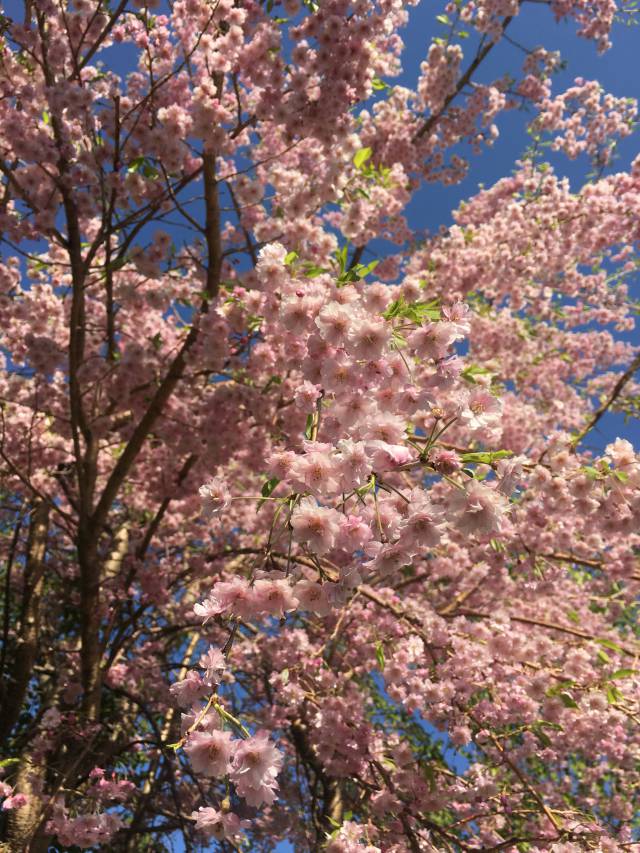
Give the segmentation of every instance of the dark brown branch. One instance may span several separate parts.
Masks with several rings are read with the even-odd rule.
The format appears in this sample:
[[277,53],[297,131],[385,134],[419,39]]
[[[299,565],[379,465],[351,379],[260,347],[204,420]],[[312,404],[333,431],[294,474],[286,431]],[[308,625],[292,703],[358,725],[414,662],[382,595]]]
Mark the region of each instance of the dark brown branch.
[[0,654],[0,696],[4,695],[5,684],[4,678],[10,623],[11,576],[19,537],[22,527],[22,519],[19,518],[14,528],[10,545],[5,574],[4,604],[3,623],[3,635],[2,648]]
[[21,612],[17,634],[17,643],[14,653],[7,690],[0,713],[0,742],[4,742],[17,720],[28,688],[37,654],[40,631],[40,603],[43,589],[44,563],[48,530],[49,514],[48,504],[44,502],[37,502],[33,509],[30,522],[28,538]]
[[583,429],[573,440],[574,447],[581,442],[584,438],[598,423],[603,416],[608,411],[618,398],[626,385],[640,368],[640,353],[638,353],[626,371],[621,375],[608,398],[596,411]]
[[[469,83],[474,73],[499,40],[490,41],[481,48],[472,62],[464,73],[459,79],[453,92],[445,98],[443,105],[439,111],[429,116],[421,127],[414,135],[412,140],[414,143],[430,132],[441,118],[448,107],[458,95]],[[513,19],[513,16],[509,16],[504,19],[502,26],[502,35]]]

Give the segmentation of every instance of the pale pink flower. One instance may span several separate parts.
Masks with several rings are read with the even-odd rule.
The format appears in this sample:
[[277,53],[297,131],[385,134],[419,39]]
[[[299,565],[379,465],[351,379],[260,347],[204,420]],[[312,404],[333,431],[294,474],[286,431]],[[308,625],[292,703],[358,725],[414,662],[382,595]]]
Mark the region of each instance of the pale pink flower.
[[21,808],[27,804],[29,799],[28,796],[22,793],[18,793],[10,796],[5,799],[2,804],[2,810],[12,810]]
[[410,334],[407,339],[408,344],[415,352],[418,358],[438,360],[445,357],[451,345],[463,336],[458,330],[455,324],[443,322],[433,323],[429,322]]
[[338,463],[338,468],[343,488],[348,489],[364,485],[369,478],[371,470],[371,463],[367,454],[364,442],[358,442],[348,439],[344,439],[337,442],[337,448],[339,452]]
[[326,390],[339,394],[357,388],[359,383],[359,370],[357,364],[350,360],[343,354],[339,354],[334,357],[329,358],[324,361],[320,368],[320,373],[323,385]]
[[321,335],[326,342],[333,346],[341,346],[347,339],[347,335],[352,323],[352,314],[348,308],[336,302],[332,302],[323,307],[320,311],[315,321]]
[[204,696],[208,692],[208,688],[199,674],[195,670],[190,670],[185,677],[185,678],[172,684],[169,689],[170,693],[174,696],[178,704],[182,707],[188,707],[193,704],[196,700]]
[[200,617],[203,621],[205,625],[207,621],[224,611],[216,597],[211,596],[204,599],[203,602],[195,604],[193,610],[196,616]]
[[606,446],[605,451],[606,457],[617,469],[624,469],[636,463],[636,455],[632,444],[628,441],[617,437],[616,440]]
[[464,534],[472,534],[489,535],[500,531],[503,524],[503,518],[508,506],[508,500],[498,491],[473,480],[465,490],[456,490],[450,498],[450,507],[457,515],[455,522],[457,528]]
[[357,358],[374,361],[380,357],[386,346],[391,332],[390,328],[385,322],[366,319],[353,324],[349,332],[349,343],[348,348]]
[[320,506],[311,498],[304,498],[293,512],[291,519],[291,525],[297,540],[306,543],[316,554],[324,554],[334,546],[336,535],[338,531],[339,513],[332,509]]
[[324,586],[313,581],[304,579],[295,584],[294,593],[298,601],[298,605],[299,609],[313,612],[320,616],[324,616],[331,612],[331,605],[327,597]]
[[188,713],[181,713],[181,735],[184,736],[197,722],[198,730],[205,731],[220,730],[222,727],[221,718],[217,713],[210,711],[203,716],[201,704],[198,703],[193,705]]
[[255,612],[261,614],[266,614],[280,618],[284,617],[285,613],[294,610],[298,604],[287,581],[281,580],[260,579],[255,581],[253,588],[253,597]]
[[409,448],[403,445],[394,445],[378,440],[366,441],[367,452],[372,455],[372,463],[374,470],[379,472],[393,469],[411,462],[414,458],[414,452]]
[[340,521],[338,538],[336,544],[338,547],[346,551],[353,552],[362,549],[372,538],[372,532],[368,524],[358,516],[354,515],[342,515]]
[[294,393],[294,402],[296,407],[304,411],[309,411],[315,408],[316,402],[321,397],[321,390],[317,385],[305,380],[302,384],[297,387]]
[[294,451],[285,451],[274,452],[268,459],[268,469],[271,474],[281,480],[287,480],[292,476],[292,472],[299,457]]
[[427,498],[420,502],[410,505],[410,514],[399,526],[398,531],[403,546],[411,548],[415,546],[420,547],[435,547],[440,540],[443,530],[443,514],[441,509],[431,503]]
[[392,543],[384,544],[377,541],[373,541],[368,544],[365,549],[367,555],[373,558],[366,565],[367,570],[373,573],[375,572],[383,577],[394,572],[411,563],[412,557],[401,543]]
[[218,514],[229,507],[231,500],[231,496],[225,482],[220,477],[215,477],[210,480],[199,488],[199,492],[202,508],[201,507],[202,514],[205,518],[209,518],[214,515]]
[[440,447],[437,447],[429,452],[429,461],[433,468],[440,473],[449,475],[460,469],[461,463],[457,453],[455,451]]
[[205,682],[210,686],[219,683],[221,677],[226,667],[226,662],[221,650],[210,645],[207,652],[200,657],[199,664],[205,671],[204,676]]
[[283,760],[282,755],[271,742],[266,731],[260,730],[254,736],[238,743],[233,760],[233,764],[230,775],[240,796],[244,797],[250,805],[258,806],[264,803],[270,803],[274,801],[277,787],[276,777],[282,766]]
[[[369,418],[369,413],[373,410],[374,405],[369,397],[362,393],[356,392],[342,398],[339,404],[332,407],[331,411],[336,420],[339,422],[341,435],[352,426],[358,423],[365,423]],[[327,423],[326,417],[323,423],[323,432],[326,433]]]
[[222,778],[229,772],[231,759],[234,753],[235,744],[229,731],[212,730],[210,731],[194,731],[189,734],[187,743],[184,749],[189,758],[194,771],[210,777]]
[[281,243],[275,242],[267,244],[260,249],[258,253],[258,268],[271,264],[278,267],[284,267],[287,254],[287,249]]
[[372,412],[371,423],[367,425],[367,433],[366,437],[371,440],[378,440],[390,444],[398,444],[405,438],[406,432],[406,422],[403,417],[389,413],[383,413],[379,411],[374,414]]
[[198,811],[193,811],[190,818],[196,822],[195,829],[217,840],[233,839],[238,833],[246,822],[241,820],[237,815],[231,812],[222,812],[217,810],[212,807],[199,807]]
[[448,322],[456,332],[459,338],[466,337],[470,331],[470,319],[471,317],[469,308],[467,304],[463,302],[457,302],[447,306],[442,306],[441,310],[441,314],[444,320]]
[[472,430],[478,430],[495,424],[499,419],[502,413],[502,406],[500,401],[495,396],[485,389],[477,389],[470,394],[468,402],[468,409],[462,413],[461,420]]
[[57,835],[58,841],[65,846],[92,847],[107,844],[116,831],[122,827],[122,820],[117,814],[105,813],[82,814],[70,819],[65,814],[57,815],[46,825],[47,832]]
[[523,464],[527,461],[525,457],[516,456],[511,458],[499,460],[496,465],[498,478],[497,490],[502,494],[508,497],[521,485],[523,478]]
[[252,589],[244,578],[239,577],[235,577],[228,581],[221,581],[216,584],[213,591],[213,595],[218,600],[222,612],[228,612],[241,618],[250,619],[255,613],[255,608]]
[[309,297],[292,296],[288,298],[282,303],[281,310],[281,319],[283,326],[292,332],[297,335],[302,334],[307,330],[312,321],[312,318],[318,303],[316,299]]
[[318,494],[335,492],[337,488],[337,464],[335,458],[325,451],[318,451],[308,453],[298,459],[293,471],[295,478],[303,484],[305,489]]

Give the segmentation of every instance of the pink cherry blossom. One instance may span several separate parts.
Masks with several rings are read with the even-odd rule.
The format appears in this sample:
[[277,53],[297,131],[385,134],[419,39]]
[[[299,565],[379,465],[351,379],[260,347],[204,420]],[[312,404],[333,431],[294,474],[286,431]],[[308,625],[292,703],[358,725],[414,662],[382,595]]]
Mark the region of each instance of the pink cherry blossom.
[[458,514],[457,525],[462,533],[469,534],[489,535],[500,532],[504,521],[504,516],[507,509],[507,501],[498,491],[473,480],[466,488],[453,493],[450,499],[450,506],[452,511]]
[[232,812],[223,812],[211,807],[199,807],[197,811],[193,811],[190,818],[195,821],[195,826],[197,830],[220,841],[227,839],[233,839],[239,832],[245,822],[241,821],[239,817]]
[[189,734],[185,749],[194,771],[205,775],[219,778],[223,777],[229,772],[231,759],[234,754],[235,745],[229,732],[220,730],[202,731],[195,730]]
[[321,554],[325,553],[333,547],[338,530],[339,514],[333,509],[320,506],[312,498],[303,498],[292,514],[291,523],[294,534],[299,541],[305,543],[315,552]]
[[283,761],[281,753],[270,742],[268,732],[259,730],[255,735],[243,741],[237,746],[230,775],[235,784],[239,794],[245,798],[250,805],[258,806],[264,803],[272,803],[276,796],[277,785],[276,778]]

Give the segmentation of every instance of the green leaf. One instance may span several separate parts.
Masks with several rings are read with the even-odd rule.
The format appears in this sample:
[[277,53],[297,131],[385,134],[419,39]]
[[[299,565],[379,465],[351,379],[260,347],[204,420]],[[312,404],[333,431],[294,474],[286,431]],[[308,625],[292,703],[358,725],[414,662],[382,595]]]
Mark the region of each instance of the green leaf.
[[338,261],[341,274],[345,272],[347,264],[347,255],[348,249],[347,244],[341,249],[336,252],[336,257]]
[[379,260],[375,259],[366,265],[359,264],[354,267],[359,279],[363,279],[375,269],[379,265]]
[[309,414],[307,417],[305,429],[305,437],[309,440],[311,439],[314,425],[315,419],[313,414]]
[[349,283],[359,280],[358,276],[354,269],[346,271],[339,276],[337,282],[339,285],[343,285]]
[[568,708],[579,708],[578,704],[569,693],[565,692],[560,692],[558,696],[564,706]]
[[357,169],[361,169],[364,164],[369,160],[373,152],[371,148],[367,147],[358,150],[354,155],[353,160],[354,165]]
[[272,477],[263,484],[261,491],[262,498],[263,499],[259,500],[256,512],[258,512],[268,497],[270,497],[272,493],[278,485],[280,481],[277,477]]
[[272,477],[264,483],[261,489],[261,495],[264,497],[269,497],[272,493],[280,481],[278,477]]
[[298,253],[294,251],[289,251],[285,257],[284,261],[285,265],[290,265],[299,257]]
[[145,161],[145,156],[140,156],[135,158],[131,161],[127,170],[130,173],[134,173],[140,170]]
[[463,379],[471,384],[477,384],[475,378],[477,376],[484,375],[488,375],[492,372],[486,368],[479,365],[471,364],[460,372]]
[[591,479],[596,479],[600,476],[600,472],[596,469],[590,466],[582,466],[581,470]]
[[383,318],[388,320],[400,316],[403,306],[403,300],[399,299],[392,302],[388,309],[382,314]]
[[389,84],[386,83],[377,77],[374,77],[372,81],[372,87],[374,91],[379,91],[384,90],[390,88]]
[[127,261],[126,257],[120,257],[112,261],[104,268],[110,272],[114,272],[120,269],[126,265]]
[[305,277],[313,278],[325,273],[330,272],[328,269],[318,266],[312,263],[305,264],[304,273]]
[[382,643],[379,640],[376,644],[375,649],[376,659],[380,670],[384,670],[385,666],[385,658],[384,651]]
[[7,758],[0,761],[0,767],[6,767],[20,762],[20,759],[16,757],[12,757],[14,758]]
[[619,653],[624,654],[624,649],[619,645],[612,641],[605,638],[595,638],[595,642],[606,648]]
[[288,684],[289,678],[289,670],[290,669],[286,668],[281,672],[281,680],[284,685]]
[[159,174],[158,170],[154,167],[147,157],[143,156],[140,156],[135,158],[131,161],[127,170],[130,173],[135,173],[140,172],[145,178],[157,178]]
[[612,673],[608,678],[610,680],[616,680],[629,678],[634,676],[638,674],[638,671],[633,669],[619,669]]
[[447,15],[441,14],[436,16],[436,21],[446,26],[452,25],[451,24],[451,22]]
[[564,731],[563,727],[561,724],[548,721],[544,720],[540,720],[535,724],[541,727],[549,729],[556,731]]
[[404,318],[415,324],[419,325],[425,320],[435,321],[440,320],[439,300],[435,299],[428,302],[419,302],[407,303],[402,297],[394,301],[382,315],[384,319]]
[[609,704],[614,704],[619,702],[623,700],[624,698],[623,694],[613,685],[608,685],[606,690],[606,694]]
[[543,747],[551,747],[552,743],[551,739],[549,737],[539,725],[533,725],[532,728],[533,732]]
[[489,464],[489,465],[498,460],[511,457],[513,455],[513,451],[503,450],[498,451],[482,452],[470,452],[461,454],[461,459],[463,463]]

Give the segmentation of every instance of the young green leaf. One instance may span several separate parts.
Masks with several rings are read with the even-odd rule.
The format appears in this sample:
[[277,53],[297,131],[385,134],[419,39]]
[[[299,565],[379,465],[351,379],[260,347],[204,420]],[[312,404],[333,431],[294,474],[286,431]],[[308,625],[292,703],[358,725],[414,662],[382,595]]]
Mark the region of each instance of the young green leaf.
[[357,169],[361,169],[364,164],[369,160],[373,153],[371,148],[366,147],[358,150],[355,154],[353,158],[353,163]]

